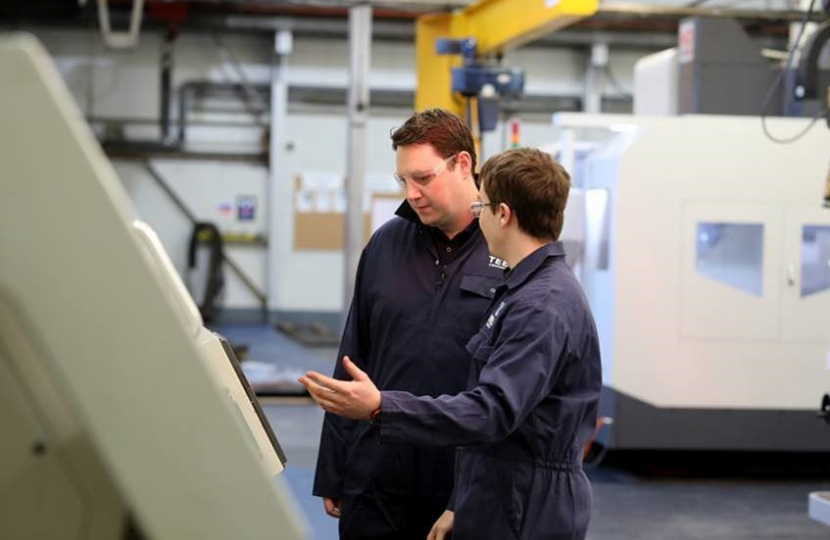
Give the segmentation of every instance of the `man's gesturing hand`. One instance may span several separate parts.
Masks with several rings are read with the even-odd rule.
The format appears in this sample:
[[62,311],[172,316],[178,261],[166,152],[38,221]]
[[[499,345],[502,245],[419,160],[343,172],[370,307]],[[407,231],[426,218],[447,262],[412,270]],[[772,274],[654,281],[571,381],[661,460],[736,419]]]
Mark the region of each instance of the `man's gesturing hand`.
[[343,365],[347,373],[352,377],[353,381],[342,381],[328,377],[316,372],[310,372],[298,379],[310,393],[314,400],[326,411],[356,420],[369,420],[372,412],[381,407],[381,394],[370,378],[351,361],[348,356],[344,356]]
[[454,524],[454,511],[446,510],[438,519],[433,526],[428,535],[426,540],[445,540],[450,538]]
[[336,499],[325,497],[323,499],[326,514],[332,517],[339,519],[341,516],[342,511],[341,508],[341,499]]

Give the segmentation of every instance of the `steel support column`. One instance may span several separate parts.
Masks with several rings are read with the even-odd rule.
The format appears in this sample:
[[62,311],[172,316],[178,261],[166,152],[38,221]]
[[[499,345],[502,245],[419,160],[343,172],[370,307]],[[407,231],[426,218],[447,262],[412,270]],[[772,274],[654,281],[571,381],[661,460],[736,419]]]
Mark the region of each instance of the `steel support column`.
[[367,125],[369,109],[369,81],[372,21],[372,8],[368,3],[349,8],[350,80],[348,95],[347,175],[346,179],[347,205],[345,224],[344,261],[344,314],[347,310],[353,296],[355,276],[361,251],[364,244],[364,211],[363,207],[364,181],[366,169],[367,135]]
[[274,35],[274,53],[272,58],[271,81],[270,146],[269,174],[267,188],[267,205],[268,241],[265,276],[267,295],[267,309],[270,315],[278,310],[278,285],[282,279],[287,279],[283,272],[283,267],[280,263],[281,253],[289,252],[291,239],[285,232],[291,230],[292,212],[278,212],[279,205],[287,200],[293,200],[292,186],[283,162],[286,139],[286,125],[288,106],[288,58],[292,49],[292,33],[286,30],[279,30]]
[[587,63],[584,86],[583,107],[583,112],[594,114],[598,114],[602,112],[602,97],[604,88],[605,76],[609,60],[608,45],[601,43],[596,43],[592,45]]

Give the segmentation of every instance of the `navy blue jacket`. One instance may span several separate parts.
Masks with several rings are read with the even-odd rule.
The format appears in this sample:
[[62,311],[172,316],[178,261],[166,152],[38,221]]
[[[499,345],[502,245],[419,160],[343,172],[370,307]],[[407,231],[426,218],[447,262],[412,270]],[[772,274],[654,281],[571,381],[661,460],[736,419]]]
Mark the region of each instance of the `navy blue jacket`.
[[402,392],[382,392],[381,440],[385,445],[403,441],[459,447],[452,507],[455,511],[454,540],[508,539],[569,540],[585,538],[592,502],[590,485],[581,468],[582,449],[595,429],[601,385],[600,353],[594,321],[580,285],[566,263],[562,244],[558,242],[546,245],[525,258],[507,276],[480,331],[466,345],[474,359],[466,392],[429,399]]
[[[368,373],[379,389],[405,391],[417,396],[434,396],[457,393],[466,389],[471,357],[464,346],[478,329],[499,285],[503,282],[503,262],[491,258],[476,220],[452,241],[435,242],[438,229],[422,225],[408,203],[404,202],[393,219],[375,232],[362,254],[357,271],[354,295],[341,342],[334,377],[349,380],[339,360],[345,354]],[[342,533],[356,526],[362,536],[394,532],[400,524],[404,507],[414,497],[448,499],[452,492],[455,455],[453,448],[422,447],[417,443],[382,445],[377,430],[367,422],[357,422],[327,413],[324,422],[313,492],[317,496],[343,499]]]

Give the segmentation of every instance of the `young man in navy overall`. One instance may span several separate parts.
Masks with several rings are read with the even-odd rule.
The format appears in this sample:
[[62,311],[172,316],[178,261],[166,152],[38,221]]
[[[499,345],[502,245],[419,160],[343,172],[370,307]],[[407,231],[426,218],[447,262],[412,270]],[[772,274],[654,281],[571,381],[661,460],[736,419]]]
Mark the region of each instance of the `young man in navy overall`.
[[431,530],[428,538],[441,540],[451,533],[453,540],[510,539],[533,540],[575,540],[586,536],[592,502],[590,484],[582,469],[582,448],[594,431],[601,385],[600,352],[593,318],[580,286],[567,264],[562,244],[556,241],[562,229],[570,182],[566,171],[542,151],[519,148],[490,158],[482,169],[479,200],[471,205],[492,254],[506,261],[510,267],[480,330],[465,346],[473,358],[466,392],[430,397],[394,390],[377,390],[370,377],[347,358],[342,362],[353,381],[334,380],[313,372],[300,379],[326,411],[366,421],[383,447],[394,447],[400,443],[459,447],[454,490],[450,505]]
[[[365,371],[381,390],[402,391],[414,396],[434,396],[457,393],[465,389],[471,358],[464,346],[477,331],[503,274],[504,263],[491,257],[469,204],[477,199],[474,142],[465,121],[439,108],[415,114],[392,134],[392,145],[396,153],[396,177],[407,195],[395,218],[375,232],[362,254],[356,276],[355,289],[338,356],[348,356]],[[454,448],[426,447],[413,442],[385,446],[371,425],[329,414],[325,416],[313,492],[323,498],[326,513],[339,519],[340,538],[344,540],[424,540],[432,525],[446,508],[453,486]],[[334,378],[351,379],[338,361]]]

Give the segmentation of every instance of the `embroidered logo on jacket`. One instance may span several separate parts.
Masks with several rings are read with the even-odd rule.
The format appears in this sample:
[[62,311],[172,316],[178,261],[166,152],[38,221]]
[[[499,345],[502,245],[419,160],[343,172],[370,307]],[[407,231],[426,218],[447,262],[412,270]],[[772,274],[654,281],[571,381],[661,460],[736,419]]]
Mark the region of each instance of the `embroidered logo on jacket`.
[[495,268],[499,269],[504,270],[508,268],[507,263],[503,260],[498,258],[491,255],[489,258],[489,266]]

